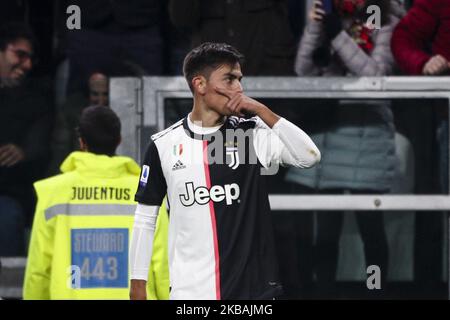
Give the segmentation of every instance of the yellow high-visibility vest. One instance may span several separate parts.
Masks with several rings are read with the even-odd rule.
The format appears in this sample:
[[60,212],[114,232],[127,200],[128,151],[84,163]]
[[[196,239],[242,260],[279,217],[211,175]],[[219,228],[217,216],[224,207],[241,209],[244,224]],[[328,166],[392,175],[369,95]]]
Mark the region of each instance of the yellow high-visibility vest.
[[[34,183],[38,198],[31,236],[24,282],[24,299],[129,299],[129,265],[128,254],[134,220],[135,207],[134,196],[139,180],[140,168],[131,158],[119,156],[111,157],[84,152],[72,152],[63,163],[61,167],[62,174]],[[160,210],[156,229],[152,262],[147,289],[149,299],[169,299],[169,278],[167,248],[168,215],[164,203]]]

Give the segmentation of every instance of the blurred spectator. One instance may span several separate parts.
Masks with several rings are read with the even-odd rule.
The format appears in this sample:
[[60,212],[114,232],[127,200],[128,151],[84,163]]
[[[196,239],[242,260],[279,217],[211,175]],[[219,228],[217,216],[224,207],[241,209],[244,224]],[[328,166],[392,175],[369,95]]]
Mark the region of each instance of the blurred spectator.
[[85,79],[93,72],[98,69],[108,69],[114,71],[115,66],[125,62],[130,62],[138,65],[149,75],[162,75],[164,65],[163,60],[163,43],[161,35],[161,22],[165,2],[161,0],[135,0],[131,1],[113,0],[74,0],[66,3],[80,6],[81,12],[81,30],[69,30],[67,36],[67,53],[70,63],[70,73],[69,92],[79,91]]
[[93,106],[109,106],[109,96],[108,77],[102,73],[96,72],[90,76],[88,81],[89,83],[89,104]]
[[33,67],[34,50],[35,46],[34,37],[30,29],[22,24],[11,23],[0,26],[0,171],[0,256],[15,256],[24,254],[24,225],[30,217],[26,215],[32,210],[34,197],[31,183],[41,176],[48,160],[49,151],[49,139],[52,127],[52,110],[51,105],[45,96],[41,81],[33,81],[26,79],[28,74]]
[[190,28],[192,35],[192,48],[204,42],[225,42],[235,47],[247,58],[242,71],[248,76],[261,75],[293,75],[293,63],[295,55],[295,41],[291,32],[286,0],[218,0],[214,1],[204,0],[171,0],[169,4],[170,17],[175,26],[181,28]]
[[[310,170],[289,169],[285,180],[292,182],[297,193],[348,194],[386,193],[390,191],[395,170],[395,145],[394,138],[395,130],[392,112],[388,102],[382,101],[342,100],[312,110],[310,115],[301,119],[302,123],[308,122],[308,116],[315,121],[310,124],[311,136],[323,154],[321,164]],[[316,0],[309,14],[309,20],[299,44],[295,69],[298,76],[386,76],[392,72],[394,61],[390,51],[390,41],[393,29],[398,21],[396,17],[390,14],[390,2],[386,0],[335,0],[332,14],[325,15],[321,0]],[[306,232],[310,237],[299,235],[300,239],[297,244],[299,253],[298,262],[302,267],[301,281],[312,281],[312,264],[307,271],[308,261],[313,260],[320,297],[336,297],[336,276],[339,248],[339,241],[343,220],[343,212],[317,212],[317,235],[315,251],[304,249],[312,246],[312,231]],[[364,246],[366,265],[379,265],[382,275],[382,289],[385,289],[385,278],[388,272],[388,249],[382,212],[360,211],[355,214]],[[375,29],[367,24],[366,7],[374,4],[381,7],[381,29]],[[297,230],[312,229],[313,221],[312,214],[296,212],[292,218]],[[289,252],[285,252],[284,264],[289,260]],[[295,275],[284,274],[291,277],[295,282]]]
[[[437,76],[450,74],[450,2],[446,0],[416,0],[406,16],[401,20],[394,31],[391,43],[393,54],[402,71],[410,75],[416,75]],[[441,281],[442,267],[442,243],[443,227],[442,214],[425,212],[416,213],[415,232],[416,237],[415,246],[415,278],[425,290],[430,290],[434,291]],[[448,113],[444,112],[438,114],[437,135],[440,180],[441,190],[448,195],[448,179],[449,175],[448,148],[449,143],[448,136],[449,129],[448,124]]]
[[78,149],[78,138],[75,131],[75,127],[77,126],[82,110],[89,106],[108,106],[109,102],[109,78],[101,71],[95,71],[88,77],[87,84],[87,90],[72,93],[67,98],[65,102],[58,111],[56,117],[57,121],[53,138],[53,155],[50,167],[50,173],[53,174],[59,173],[59,165],[70,153]]

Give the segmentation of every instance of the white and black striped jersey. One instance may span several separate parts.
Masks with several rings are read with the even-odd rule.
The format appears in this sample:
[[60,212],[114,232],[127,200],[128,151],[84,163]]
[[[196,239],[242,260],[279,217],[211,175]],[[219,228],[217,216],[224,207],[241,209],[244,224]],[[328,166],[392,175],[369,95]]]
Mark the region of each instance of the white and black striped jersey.
[[259,117],[248,119],[229,117],[215,133],[198,134],[188,116],[169,128],[152,136],[145,155],[138,189],[135,199],[139,204],[159,207],[166,193],[170,210],[169,241],[169,262],[171,289],[171,299],[265,299],[277,296],[281,291],[277,268],[266,180],[261,171],[273,164],[281,164],[308,167],[317,162],[321,155],[314,144],[305,133],[282,117],[271,130]]

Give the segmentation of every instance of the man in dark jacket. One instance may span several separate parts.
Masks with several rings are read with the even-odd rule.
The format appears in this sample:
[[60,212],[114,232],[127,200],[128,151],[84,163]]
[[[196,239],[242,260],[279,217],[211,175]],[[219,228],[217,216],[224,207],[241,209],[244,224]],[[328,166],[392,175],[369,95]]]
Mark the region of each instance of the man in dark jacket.
[[295,55],[295,41],[290,28],[286,0],[171,0],[169,4],[170,17],[174,25],[180,28],[190,28],[192,32],[192,48],[204,42],[220,42],[227,43],[235,47],[247,57],[243,70],[246,75],[294,75],[293,66]]
[[41,99],[42,94],[35,94],[37,88],[31,82],[26,80],[26,76],[33,66],[34,37],[27,27],[17,24],[0,25],[0,256],[24,255],[24,227],[27,211],[32,211],[33,195],[32,183],[43,172],[49,152],[48,142],[51,129],[51,110],[48,103]]

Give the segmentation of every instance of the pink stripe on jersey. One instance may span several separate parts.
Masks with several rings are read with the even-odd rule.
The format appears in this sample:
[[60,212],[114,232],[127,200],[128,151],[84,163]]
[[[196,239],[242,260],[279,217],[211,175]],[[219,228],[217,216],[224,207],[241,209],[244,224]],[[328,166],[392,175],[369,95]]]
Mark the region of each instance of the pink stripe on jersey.
[[[216,294],[216,299],[219,300],[221,299],[220,286],[220,263],[219,254],[217,233],[216,220],[214,205],[212,200],[210,200],[209,203],[211,222],[213,233],[214,248],[215,258],[215,272]],[[211,188],[211,183],[209,167],[208,158],[207,146],[208,141],[206,139],[203,143],[203,158],[206,181],[207,187],[209,191]]]

